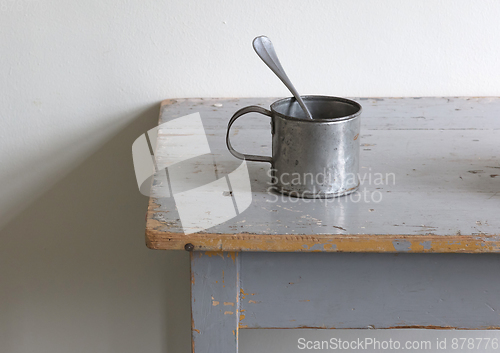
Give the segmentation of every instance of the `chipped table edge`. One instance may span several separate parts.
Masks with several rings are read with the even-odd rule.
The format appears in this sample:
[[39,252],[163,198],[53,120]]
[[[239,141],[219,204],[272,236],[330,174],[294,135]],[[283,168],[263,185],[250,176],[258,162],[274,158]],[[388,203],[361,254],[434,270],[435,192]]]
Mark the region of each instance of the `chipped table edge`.
[[192,244],[191,251],[234,251],[293,252],[353,252],[396,253],[500,253],[500,241],[480,239],[476,236],[395,235],[288,235],[284,234],[276,235],[250,234],[241,233],[237,234],[228,234],[206,233],[186,235],[179,235],[179,233],[161,232],[148,229],[146,233],[146,244],[150,249],[167,250],[184,250],[187,244]]
[[442,235],[428,234],[424,235],[402,234],[334,234],[267,234],[245,233],[226,234],[222,233],[195,233],[186,235],[182,233],[165,231],[165,224],[153,218],[158,205],[155,198],[151,197],[149,201],[146,228],[146,244],[148,248],[160,250],[185,250],[190,243],[188,249],[192,251],[233,251],[240,252],[244,251],[279,252],[352,252],[395,253],[500,253],[500,236],[494,235]]
[[[161,231],[154,229],[166,226],[153,218],[154,210],[157,206],[155,198],[150,197],[148,205],[146,228],[146,246],[151,249],[164,250],[185,250],[186,244],[193,244],[192,251],[225,251],[302,252],[340,252],[407,253],[500,253],[500,235],[439,235],[429,234],[425,235],[401,234],[394,235],[378,234],[369,235],[343,234],[332,235],[328,234],[263,234],[241,233],[232,234],[210,233],[197,233],[186,235],[176,232]],[[174,98],[161,101],[160,108],[174,104],[192,98]]]

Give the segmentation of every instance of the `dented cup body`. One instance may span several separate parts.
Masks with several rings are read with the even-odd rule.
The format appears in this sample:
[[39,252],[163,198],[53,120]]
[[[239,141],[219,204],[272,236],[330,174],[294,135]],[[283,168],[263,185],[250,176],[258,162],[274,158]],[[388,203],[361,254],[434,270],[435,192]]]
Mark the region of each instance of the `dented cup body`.
[[[276,101],[271,106],[269,111],[263,108],[254,106],[243,108],[234,115],[228,127],[227,141],[230,152],[237,157],[242,159],[267,162],[271,163],[270,176],[272,185],[278,192],[292,196],[306,198],[330,198],[349,194],[357,190],[359,186],[359,152],[360,116],[362,109],[357,102],[344,98],[325,96],[304,96],[303,99],[314,119],[308,119],[297,102],[294,98],[287,98]],[[233,149],[229,141],[229,129],[232,124],[239,116],[252,111],[271,116],[272,151],[272,157],[253,156],[241,154]]]

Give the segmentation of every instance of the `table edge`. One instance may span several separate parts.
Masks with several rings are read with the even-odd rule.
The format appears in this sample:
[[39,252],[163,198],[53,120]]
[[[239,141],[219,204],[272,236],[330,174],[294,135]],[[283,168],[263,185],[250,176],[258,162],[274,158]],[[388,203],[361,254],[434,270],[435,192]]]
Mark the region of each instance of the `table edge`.
[[[164,250],[185,250],[187,244],[193,245],[187,247],[191,251],[234,251],[293,252],[360,252],[393,253],[401,252],[416,253],[500,253],[500,235],[475,234],[467,235],[436,235],[431,233],[422,235],[404,234],[307,234],[260,234],[243,232],[232,234],[208,233],[195,233],[187,235],[178,232],[160,231],[156,229],[165,226],[151,216],[155,213],[152,209],[157,207],[154,196],[149,198],[145,236],[147,247],[151,249]],[[173,98],[160,101],[160,108],[185,100],[201,98]],[[232,98],[219,98],[215,99],[230,99]]]
[[178,233],[146,229],[146,244],[148,248],[160,250],[183,250],[188,249],[192,251],[233,251],[240,252],[244,251],[283,252],[360,252],[393,253],[401,252],[416,253],[500,253],[500,240],[496,237],[487,238],[474,235],[456,235],[452,236],[428,234],[424,235],[393,234],[365,234],[361,235],[351,234],[347,235],[339,234],[335,235],[327,234],[264,234],[239,233],[235,234],[203,233],[197,233],[186,235]]

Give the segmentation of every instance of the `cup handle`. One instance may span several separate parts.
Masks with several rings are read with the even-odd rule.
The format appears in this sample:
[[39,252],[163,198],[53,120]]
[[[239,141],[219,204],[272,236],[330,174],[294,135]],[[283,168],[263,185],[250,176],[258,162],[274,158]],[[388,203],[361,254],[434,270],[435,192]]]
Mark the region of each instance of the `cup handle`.
[[264,108],[257,106],[249,106],[243,108],[239,110],[233,115],[228,124],[226,138],[226,144],[229,151],[232,155],[239,159],[244,160],[260,162],[267,162],[272,163],[272,158],[270,157],[244,154],[237,151],[232,147],[229,136],[231,127],[236,120],[243,115],[248,113],[253,112],[259,113],[267,116],[272,117],[272,112]]

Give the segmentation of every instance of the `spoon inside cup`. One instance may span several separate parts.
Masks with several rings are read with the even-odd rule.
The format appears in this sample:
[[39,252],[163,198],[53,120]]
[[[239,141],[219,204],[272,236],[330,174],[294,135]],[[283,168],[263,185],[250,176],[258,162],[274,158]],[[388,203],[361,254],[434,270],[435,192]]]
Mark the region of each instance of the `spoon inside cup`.
[[257,54],[264,62],[278,77],[285,85],[296,99],[306,115],[306,118],[313,119],[311,114],[297,91],[287,76],[280,62],[276,53],[273,45],[271,41],[268,37],[264,36],[258,36],[253,41],[253,47]]

